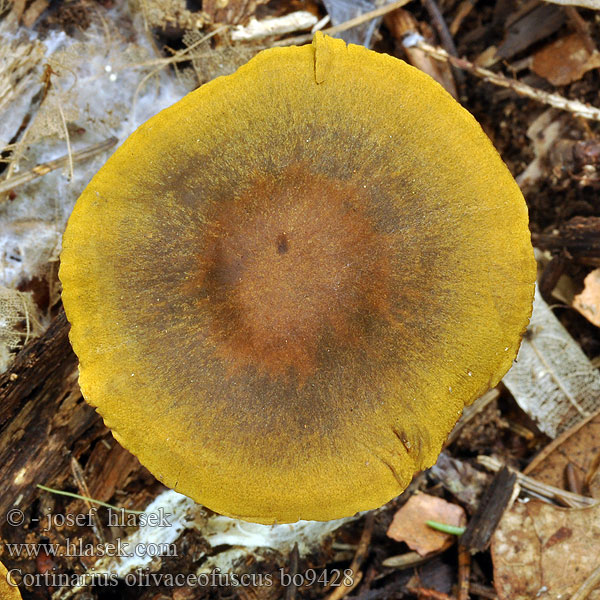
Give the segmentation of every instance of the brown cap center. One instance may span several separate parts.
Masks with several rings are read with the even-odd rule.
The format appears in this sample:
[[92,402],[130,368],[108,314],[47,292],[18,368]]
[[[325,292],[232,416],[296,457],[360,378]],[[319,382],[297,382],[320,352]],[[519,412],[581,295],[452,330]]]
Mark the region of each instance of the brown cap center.
[[386,317],[388,311],[387,292],[390,277],[389,252],[385,251],[384,235],[376,231],[364,208],[368,198],[350,183],[333,180],[321,175],[311,175],[299,167],[293,167],[278,175],[263,177],[238,197],[222,203],[215,209],[210,228],[212,242],[203,265],[203,283],[213,320],[212,327],[218,338],[219,355],[239,367],[251,366],[271,374],[284,374],[291,368],[304,377],[317,370],[320,353],[339,350],[350,345],[362,345],[372,317]]

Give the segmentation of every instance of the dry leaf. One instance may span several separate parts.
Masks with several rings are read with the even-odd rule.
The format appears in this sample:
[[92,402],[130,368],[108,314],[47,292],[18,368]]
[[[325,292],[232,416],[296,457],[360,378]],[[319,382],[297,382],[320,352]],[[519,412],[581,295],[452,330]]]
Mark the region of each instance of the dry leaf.
[[538,75],[546,79],[555,86],[566,85],[578,80],[588,71],[600,67],[600,53],[596,51],[592,53],[586,48],[584,40],[578,33],[573,33],[546,46],[533,55],[532,70]]
[[447,548],[453,543],[455,536],[437,531],[427,525],[425,521],[432,520],[446,524],[457,526],[463,526],[466,521],[465,512],[461,507],[434,496],[420,493],[412,496],[403,507],[397,511],[387,532],[388,537],[405,543],[422,556]]
[[596,412],[600,407],[600,375],[578,345],[559,322],[536,289],[533,312],[528,332],[523,341],[516,361],[503,380],[519,405],[538,425],[543,432],[554,438]]
[[584,290],[573,299],[573,307],[576,309],[593,324],[600,327],[600,268],[594,270],[587,275],[584,281]]
[[[335,26],[357,17],[374,9],[382,3],[377,0],[323,0],[326,11],[331,20],[331,24]],[[343,39],[348,43],[352,43],[362,45],[369,48],[374,34],[379,28],[381,21],[380,17],[339,33],[339,37]]]
[[566,467],[570,463],[578,481],[586,485],[583,491],[600,500],[600,489],[596,483],[600,453],[600,412],[572,428],[551,443],[535,457],[524,472],[529,475],[547,484],[562,488],[566,487]]
[[[547,600],[563,600],[570,597],[597,566],[600,553],[600,505],[582,509],[563,509],[537,500],[526,503],[516,503],[503,517],[494,535],[491,548],[494,567],[494,583],[500,600],[531,600],[538,597]],[[600,600],[600,588],[590,592],[587,600]]]

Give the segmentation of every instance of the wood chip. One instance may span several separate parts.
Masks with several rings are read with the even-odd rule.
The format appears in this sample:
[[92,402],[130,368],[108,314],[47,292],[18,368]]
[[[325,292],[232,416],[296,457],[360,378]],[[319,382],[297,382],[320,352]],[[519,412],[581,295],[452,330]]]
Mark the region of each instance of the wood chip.
[[460,540],[461,545],[473,552],[486,550],[495,531],[504,513],[514,499],[514,495],[516,483],[516,474],[503,467],[496,475],[486,491],[478,509],[471,519],[467,528]]

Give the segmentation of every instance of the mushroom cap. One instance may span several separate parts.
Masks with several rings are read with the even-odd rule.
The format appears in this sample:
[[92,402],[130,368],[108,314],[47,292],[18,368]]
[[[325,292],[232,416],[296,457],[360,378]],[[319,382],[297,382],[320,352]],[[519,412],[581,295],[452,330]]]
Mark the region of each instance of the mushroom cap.
[[17,586],[13,585],[9,582],[8,571],[4,564],[0,563],[0,600],[21,600],[22,597],[19,590]]
[[511,365],[530,317],[535,271],[526,206],[516,183],[476,121],[428,76],[397,59],[318,34],[312,45],[264,50],[234,74],[211,81],[145,123],[125,141],[92,180],[76,204],[64,236],[60,275],[73,347],[80,360],[80,384],[84,397],[99,411],[116,438],[162,482],[219,513],[261,523],[333,519],[382,505],[405,489],[416,472],[432,465],[464,407],[500,380]]

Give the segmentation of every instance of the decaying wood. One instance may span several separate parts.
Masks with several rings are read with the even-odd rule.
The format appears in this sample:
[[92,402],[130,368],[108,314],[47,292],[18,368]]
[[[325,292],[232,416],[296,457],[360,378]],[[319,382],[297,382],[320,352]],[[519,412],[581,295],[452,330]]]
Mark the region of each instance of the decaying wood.
[[[90,406],[82,399],[77,382],[77,360],[68,342],[68,324],[62,309],[44,335],[28,344],[16,358],[9,371],[0,376],[0,479],[3,485],[3,492],[0,496],[0,515],[5,515],[11,507],[26,509],[39,492],[35,484],[55,484],[64,480],[70,473],[70,456],[76,442],[89,430],[94,428],[100,431],[104,429],[100,418]],[[80,443],[79,452],[85,450]]]
[[511,501],[517,478],[515,473],[505,467],[499,471],[486,491],[478,509],[470,521],[465,532],[461,537],[460,544],[472,552],[477,551],[484,551],[488,546],[492,536],[501,518]]

